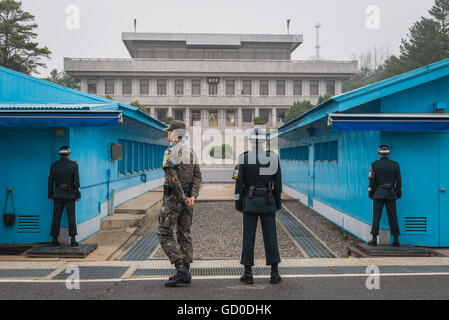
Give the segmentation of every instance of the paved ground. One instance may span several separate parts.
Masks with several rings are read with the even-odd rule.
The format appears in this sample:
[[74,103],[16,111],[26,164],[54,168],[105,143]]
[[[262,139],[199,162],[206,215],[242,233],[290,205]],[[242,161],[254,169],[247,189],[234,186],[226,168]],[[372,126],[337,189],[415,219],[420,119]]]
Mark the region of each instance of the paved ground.
[[[194,280],[191,286],[183,288],[164,288],[162,280],[152,281],[139,280],[135,281],[105,282],[81,282],[79,290],[68,290],[64,283],[2,283],[0,287],[0,299],[43,299],[66,300],[87,299],[91,300],[108,299],[125,299],[129,300],[148,299],[159,299],[163,300],[176,299],[201,300],[205,299],[232,300],[246,300],[257,299],[266,300],[289,299],[336,299],[340,300],[355,299],[449,299],[449,275],[435,275],[431,276],[390,276],[380,277],[380,290],[368,290],[365,285],[366,277],[305,277],[285,278],[280,285],[269,285],[267,277],[255,279],[255,285],[249,286],[242,284],[236,279]],[[176,312],[176,307],[171,312]]]
[[318,214],[309,208],[303,205],[298,201],[284,201],[283,205],[293,214],[295,215],[311,230],[340,258],[347,257],[347,246],[353,246],[362,241],[357,238]]
[[202,168],[202,177],[204,182],[224,181],[228,183],[232,183],[233,182],[232,178],[233,168],[225,168],[221,169],[217,168]]
[[[240,258],[241,245],[242,215],[234,209],[234,201],[230,202],[200,202],[196,205],[192,230],[192,234],[194,243],[195,257],[210,258],[222,258],[227,257]],[[279,245],[281,257],[303,257],[302,253],[282,228],[278,225],[278,233]],[[259,223],[256,237],[255,258],[265,258],[260,221]],[[155,257],[162,258],[166,256],[160,248]]]

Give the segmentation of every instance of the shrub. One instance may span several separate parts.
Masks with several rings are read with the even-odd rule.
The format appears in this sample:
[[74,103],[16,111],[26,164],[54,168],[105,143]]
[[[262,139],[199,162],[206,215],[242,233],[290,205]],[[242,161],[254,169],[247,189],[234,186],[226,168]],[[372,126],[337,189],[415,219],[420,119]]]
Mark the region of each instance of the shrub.
[[162,121],[166,124],[168,125],[171,124],[171,123],[174,119],[171,117],[165,117]]
[[228,159],[232,158],[232,148],[231,146],[226,144],[222,144],[221,146],[215,146],[211,148],[210,152],[210,156],[217,159]]
[[253,123],[254,121],[254,125],[263,125],[267,124],[268,120],[266,118],[260,117],[255,117]]

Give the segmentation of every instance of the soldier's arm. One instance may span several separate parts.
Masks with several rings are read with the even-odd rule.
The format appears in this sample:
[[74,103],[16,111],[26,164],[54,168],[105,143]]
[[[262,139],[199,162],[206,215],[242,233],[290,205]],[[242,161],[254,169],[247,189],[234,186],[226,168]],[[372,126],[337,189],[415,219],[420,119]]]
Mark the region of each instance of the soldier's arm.
[[369,186],[368,188],[369,198],[372,199],[374,195],[375,189],[375,173],[373,167],[373,165],[371,165],[369,175]]
[[171,167],[169,167],[164,169],[165,171],[166,178],[169,184],[170,184],[170,188],[174,191],[179,201],[181,201],[184,203],[186,202],[187,198],[183,191],[181,182],[180,181],[177,173],[175,169]]
[[277,159],[277,167],[278,165],[277,171],[274,177],[274,186],[273,195],[275,199],[275,202],[277,210],[280,210],[282,207],[282,197],[281,199],[282,191],[282,176],[280,162],[278,157]]
[[54,177],[53,164],[50,169],[48,180],[48,198],[51,199],[52,199],[53,194],[54,190]]
[[402,181],[400,169],[399,165],[397,166],[396,177],[396,183],[395,190],[398,197],[399,198],[401,198],[402,194]]
[[79,172],[79,168],[77,163],[75,163],[74,181],[75,199],[81,199],[80,185]]
[[201,186],[202,180],[202,176],[199,164],[195,153],[192,151],[193,162],[194,168],[193,178],[192,185],[192,195],[195,199],[198,197]]
[[235,209],[241,212],[242,212],[243,208],[243,201],[245,190],[245,183],[244,185],[245,177],[245,167],[244,163],[239,161],[238,168],[238,173],[235,185]]

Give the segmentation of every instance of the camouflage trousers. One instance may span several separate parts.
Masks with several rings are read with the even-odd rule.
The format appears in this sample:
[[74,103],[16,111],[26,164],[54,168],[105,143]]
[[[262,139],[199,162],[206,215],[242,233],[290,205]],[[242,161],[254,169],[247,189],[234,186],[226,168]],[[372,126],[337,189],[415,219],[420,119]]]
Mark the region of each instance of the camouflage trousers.
[[[183,203],[179,201],[175,195],[168,196],[164,195],[163,198],[163,202],[159,217],[158,235],[162,248],[172,264],[181,259],[183,259],[185,263],[192,263],[193,257],[193,247],[191,235],[191,231],[193,212],[193,208],[187,206]],[[176,241],[174,237],[175,227],[176,229]]]

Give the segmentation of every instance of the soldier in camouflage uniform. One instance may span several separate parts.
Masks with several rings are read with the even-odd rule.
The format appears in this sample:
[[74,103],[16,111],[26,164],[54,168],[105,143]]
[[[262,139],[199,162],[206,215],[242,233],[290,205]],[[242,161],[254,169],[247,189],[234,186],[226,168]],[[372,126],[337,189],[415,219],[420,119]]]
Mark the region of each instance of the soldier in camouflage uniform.
[[[168,288],[191,283],[191,276],[189,272],[193,257],[193,248],[191,234],[191,230],[194,203],[199,194],[202,178],[200,168],[195,154],[188,144],[184,139],[186,127],[183,122],[174,120],[168,129],[168,137],[170,144],[164,155],[163,166],[165,177],[163,203],[160,213],[158,234],[161,245],[170,262],[175,265],[176,270],[176,274],[165,283]],[[176,240],[173,236],[176,228]]]

